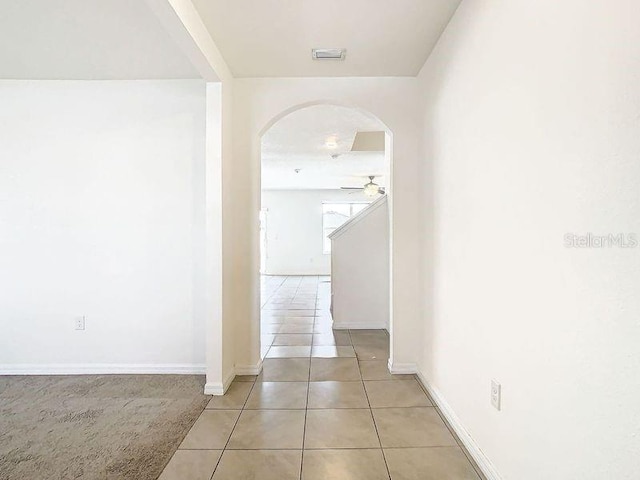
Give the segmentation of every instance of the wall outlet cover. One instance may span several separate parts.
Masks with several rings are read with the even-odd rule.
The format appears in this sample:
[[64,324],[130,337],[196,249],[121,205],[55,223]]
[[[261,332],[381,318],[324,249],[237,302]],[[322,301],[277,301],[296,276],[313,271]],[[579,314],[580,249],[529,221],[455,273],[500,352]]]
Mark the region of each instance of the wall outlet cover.
[[491,380],[491,404],[496,410],[500,411],[501,407],[501,384],[495,380]]

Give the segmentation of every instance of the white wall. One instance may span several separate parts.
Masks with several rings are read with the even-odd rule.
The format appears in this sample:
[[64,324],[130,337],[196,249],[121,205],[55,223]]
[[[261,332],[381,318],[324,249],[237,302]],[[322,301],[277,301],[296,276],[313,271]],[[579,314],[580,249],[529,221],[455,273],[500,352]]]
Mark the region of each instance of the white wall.
[[332,272],[331,283],[333,328],[338,329],[389,329],[389,215],[388,196],[378,197],[378,199],[331,234],[332,248]]
[[370,201],[371,199],[358,192],[350,192],[342,190],[262,190],[262,209],[266,211],[266,250],[265,275],[331,275],[331,254],[323,254],[323,229],[322,206],[323,202],[351,202]]
[[[422,211],[430,252],[426,258],[425,331],[421,373],[446,402],[503,478],[517,480],[636,479],[640,470],[640,257],[638,248],[571,249],[564,246],[564,233],[640,233],[640,119],[640,11],[636,1],[464,0],[421,74],[425,101],[424,114],[425,160],[430,167],[424,179],[431,195]],[[492,377],[503,383],[503,409],[499,412],[490,407],[489,388]]]
[[[3,371],[72,371],[85,368],[110,371],[145,370],[203,371],[205,360],[203,302],[204,212],[205,87],[202,81],[117,81],[95,82],[53,81],[0,81],[0,306],[0,364]],[[86,331],[74,331],[74,318],[87,315]]]
[[420,214],[420,197],[423,191],[419,171],[422,167],[420,155],[421,123],[419,105],[419,83],[415,77],[397,78],[284,78],[238,79],[234,80],[233,125],[233,180],[234,200],[230,217],[233,221],[235,234],[232,254],[234,259],[234,283],[237,288],[235,320],[238,334],[236,338],[236,362],[243,364],[260,364],[259,307],[259,225],[258,218],[260,206],[260,136],[272,123],[285,114],[306,105],[321,103],[330,103],[356,107],[375,116],[387,126],[392,134],[391,151],[394,165],[388,192],[392,192],[391,217],[393,228],[391,241],[393,253],[391,271],[393,282],[393,311],[391,333],[391,357],[397,367],[414,366],[420,349],[421,329],[421,272],[419,268],[422,242],[420,224],[416,220]]

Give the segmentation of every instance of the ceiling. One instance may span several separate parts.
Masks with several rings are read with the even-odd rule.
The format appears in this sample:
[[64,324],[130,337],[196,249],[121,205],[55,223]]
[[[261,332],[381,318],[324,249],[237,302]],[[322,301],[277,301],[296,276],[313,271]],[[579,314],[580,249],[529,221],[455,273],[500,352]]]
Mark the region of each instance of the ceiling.
[[153,79],[196,78],[200,77],[185,55],[181,52],[144,0],[0,0],[0,79]]
[[[461,0],[216,0],[194,0],[195,6],[234,75],[238,77],[303,77],[326,76],[415,76],[423,65]],[[346,61],[315,61],[311,59],[311,48],[347,48]]]
[[[296,111],[282,118],[265,133],[262,139],[262,185],[264,189],[334,189],[342,186],[353,187],[361,187],[368,182],[368,175],[376,175],[375,182],[382,186],[386,184],[384,176],[386,169],[384,152],[349,152],[357,131],[380,131],[385,129],[379,121],[353,108],[327,105],[318,105]],[[331,158],[332,154],[339,154],[337,158]]]

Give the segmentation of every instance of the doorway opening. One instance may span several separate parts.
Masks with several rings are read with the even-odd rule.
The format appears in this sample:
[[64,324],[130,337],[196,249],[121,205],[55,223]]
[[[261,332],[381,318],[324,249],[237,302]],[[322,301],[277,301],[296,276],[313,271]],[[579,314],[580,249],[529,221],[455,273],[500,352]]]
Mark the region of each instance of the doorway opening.
[[306,105],[282,116],[263,133],[261,141],[260,276],[260,307],[261,357],[266,359],[299,358],[352,358],[356,365],[358,361],[375,361],[386,364],[389,356],[390,308],[390,238],[391,134],[383,123],[372,115],[357,108],[327,104]]

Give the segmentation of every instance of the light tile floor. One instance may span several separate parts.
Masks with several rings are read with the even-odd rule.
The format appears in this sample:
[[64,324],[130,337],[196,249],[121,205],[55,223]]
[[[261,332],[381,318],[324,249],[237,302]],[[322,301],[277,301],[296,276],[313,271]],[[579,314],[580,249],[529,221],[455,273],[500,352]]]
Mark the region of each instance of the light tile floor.
[[330,286],[328,277],[272,277],[262,277],[262,352],[264,359],[264,370],[259,377],[236,377],[225,396],[213,397],[161,475],[160,480],[432,480],[476,480],[480,478],[413,375],[390,375],[386,365],[389,353],[389,337],[385,330],[333,331],[329,310]]

